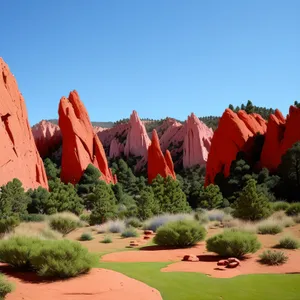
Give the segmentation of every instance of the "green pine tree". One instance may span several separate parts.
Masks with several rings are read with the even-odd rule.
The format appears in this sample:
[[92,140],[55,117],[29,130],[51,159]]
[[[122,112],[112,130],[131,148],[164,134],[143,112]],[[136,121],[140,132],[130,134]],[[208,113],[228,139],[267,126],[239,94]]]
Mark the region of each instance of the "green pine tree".
[[216,185],[210,184],[204,189],[200,195],[199,202],[199,207],[210,210],[212,209],[216,209],[222,207],[223,203],[223,197],[218,186]]

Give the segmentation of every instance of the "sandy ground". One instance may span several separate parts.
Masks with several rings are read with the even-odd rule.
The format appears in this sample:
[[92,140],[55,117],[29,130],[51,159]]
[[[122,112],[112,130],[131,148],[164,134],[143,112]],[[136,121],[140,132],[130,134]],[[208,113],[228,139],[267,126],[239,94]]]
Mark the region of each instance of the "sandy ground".
[[126,300],[162,300],[160,293],[156,290],[139,281],[130,278],[124,275],[114,271],[101,269],[94,269],[88,274],[64,281],[46,282],[41,282],[37,276],[31,273],[16,273],[2,266],[2,272],[7,274],[8,279],[16,284],[16,290],[12,293],[7,295],[6,300],[85,300],[115,300],[119,299]]
[[[272,249],[272,247],[276,245],[281,237],[287,234],[291,234],[295,237],[300,238],[300,225],[296,225],[296,226],[284,229],[284,232],[276,235],[260,235],[258,236],[263,246],[257,253],[250,255],[246,259],[242,261],[240,266],[234,269],[221,268],[217,266],[217,262],[220,258],[213,253],[206,252],[205,242],[201,242],[194,247],[186,249],[167,249],[156,246],[150,246],[141,248],[141,250],[132,252],[118,252],[107,254],[102,257],[102,261],[113,262],[164,262],[171,261],[175,262],[161,271],[166,272],[170,272],[174,271],[179,272],[200,272],[215,277],[232,277],[243,274],[283,273],[300,273],[300,250],[286,250],[282,249],[279,251],[284,251],[289,258],[288,262],[286,264],[279,266],[266,266],[259,263],[258,258],[260,253],[267,249]],[[190,255],[188,254],[196,255],[200,258],[200,262],[185,262],[181,261],[184,255]],[[210,236],[222,230],[218,229],[210,229],[208,236]]]

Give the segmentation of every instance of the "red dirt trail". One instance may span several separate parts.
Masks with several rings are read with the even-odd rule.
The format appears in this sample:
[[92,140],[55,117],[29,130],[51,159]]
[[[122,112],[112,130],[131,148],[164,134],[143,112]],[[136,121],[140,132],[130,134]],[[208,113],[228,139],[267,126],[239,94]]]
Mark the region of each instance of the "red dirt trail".
[[120,273],[114,271],[102,269],[94,269],[88,274],[75,278],[62,281],[48,282],[39,282],[37,276],[31,273],[13,273],[10,271],[5,272],[5,267],[3,272],[6,273],[9,280],[10,281],[15,283],[16,287],[15,291],[7,295],[6,300],[85,300],[83,299],[92,300],[133,300],[162,300],[160,293],[156,290],[139,281],[130,278]]

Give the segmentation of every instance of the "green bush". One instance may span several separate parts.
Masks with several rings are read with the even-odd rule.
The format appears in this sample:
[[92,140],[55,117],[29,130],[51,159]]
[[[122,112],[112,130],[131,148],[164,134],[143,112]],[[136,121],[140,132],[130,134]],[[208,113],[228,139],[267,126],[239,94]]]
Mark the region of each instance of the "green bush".
[[205,228],[196,221],[192,220],[179,220],[177,221],[169,222],[159,227],[154,238],[154,242],[159,245],[163,246],[182,247],[182,248],[186,247],[190,247],[196,244],[205,238],[206,232]]
[[21,215],[20,218],[22,222],[41,222],[45,221],[46,216],[42,214],[23,214],[25,215]]
[[271,206],[274,211],[286,211],[290,206],[291,205],[287,202],[283,201],[277,201],[272,203],[271,202]]
[[281,225],[271,222],[263,222],[263,223],[258,225],[257,229],[257,233],[260,234],[265,235],[267,234],[274,235],[279,233],[282,232],[283,229]]
[[287,262],[288,258],[283,252],[277,251],[266,250],[258,257],[260,257],[260,261],[262,264],[273,265],[279,265],[283,264]]
[[34,238],[22,236],[17,236],[9,239],[0,241],[0,260],[2,263],[6,263],[18,269],[27,270],[31,269],[31,256],[33,251],[39,248],[43,245],[43,241],[37,238]]
[[89,224],[90,222],[90,215],[88,214],[81,214],[80,216],[80,220]]
[[6,280],[5,276],[1,274],[0,275],[0,299],[5,299],[5,296],[9,293],[11,293],[14,289],[14,285]]
[[136,229],[132,227],[130,227],[126,229],[122,232],[121,237],[125,238],[134,237],[138,237],[139,235]]
[[71,232],[77,228],[81,226],[80,220],[77,216],[70,213],[58,213],[49,217],[49,225],[51,229],[56,230],[63,234],[64,235],[66,235]]
[[300,246],[300,242],[296,239],[292,237],[287,236],[282,238],[281,238],[278,244],[279,245],[276,245],[277,248],[288,249],[298,249]]
[[241,258],[249,253],[254,253],[260,249],[261,245],[257,238],[256,234],[249,233],[245,231],[229,230],[225,230],[223,233],[215,235],[207,240],[207,250],[210,252],[214,252],[224,257],[232,257]]
[[288,209],[287,208],[286,214],[289,216],[295,216],[299,214],[300,214],[300,203],[292,203]]
[[106,243],[104,244],[111,243],[112,243],[112,241],[111,237],[108,236],[104,237],[104,239],[100,242],[102,243]]
[[89,253],[87,249],[77,242],[67,240],[53,241],[48,240],[44,242],[43,247],[39,247],[34,250],[31,255],[31,263],[33,267],[37,272],[39,276],[48,277],[63,278],[74,277],[80,274],[87,273],[97,262],[97,257],[93,254]]
[[144,224],[137,218],[133,217],[131,218],[130,218],[125,221],[126,227],[131,227],[138,228],[142,226]]
[[93,240],[93,237],[90,233],[86,232],[88,233],[84,233],[80,236],[79,240],[82,241],[89,241]]
[[5,217],[2,216],[0,220],[0,236],[1,236],[12,231],[12,230],[20,224],[20,221],[18,217],[17,216],[13,216]]

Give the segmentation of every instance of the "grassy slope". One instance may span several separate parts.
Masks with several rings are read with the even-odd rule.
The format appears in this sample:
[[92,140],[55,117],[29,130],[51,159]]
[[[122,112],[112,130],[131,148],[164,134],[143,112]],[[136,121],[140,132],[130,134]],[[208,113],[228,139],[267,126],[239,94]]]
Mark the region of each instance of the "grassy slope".
[[245,275],[227,279],[212,278],[200,273],[170,272],[160,272],[160,269],[165,267],[169,263],[109,263],[101,262],[98,267],[114,270],[143,282],[159,290],[164,300],[250,300],[298,300],[300,296],[300,274],[286,275]]

